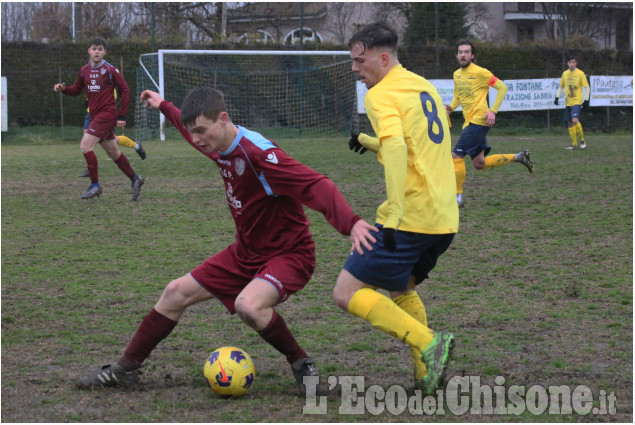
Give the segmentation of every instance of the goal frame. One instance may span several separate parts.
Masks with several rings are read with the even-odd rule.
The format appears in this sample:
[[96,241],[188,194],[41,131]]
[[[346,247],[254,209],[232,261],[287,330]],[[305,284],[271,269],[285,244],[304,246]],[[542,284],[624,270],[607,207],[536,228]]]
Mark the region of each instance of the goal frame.
[[[164,59],[165,55],[175,54],[196,55],[270,55],[293,56],[346,56],[350,57],[350,51],[307,51],[303,50],[299,51],[289,50],[194,50],[172,49],[160,49],[157,51],[158,67],[158,81],[154,81],[150,73],[143,64],[140,57],[139,59],[140,65],[145,71],[147,75],[156,87],[161,97],[164,98],[166,86],[164,76]],[[159,114],[160,124],[160,140],[165,141],[165,116],[161,113]]]

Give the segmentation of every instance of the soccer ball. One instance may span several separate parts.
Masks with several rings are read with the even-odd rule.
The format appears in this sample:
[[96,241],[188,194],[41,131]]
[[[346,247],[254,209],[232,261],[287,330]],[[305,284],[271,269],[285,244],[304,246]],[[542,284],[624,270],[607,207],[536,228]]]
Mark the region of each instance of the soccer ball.
[[211,353],[204,365],[204,376],[209,386],[214,393],[223,396],[240,396],[245,394],[251,387],[255,379],[255,368],[251,359],[247,353],[239,348],[235,347],[221,347]]

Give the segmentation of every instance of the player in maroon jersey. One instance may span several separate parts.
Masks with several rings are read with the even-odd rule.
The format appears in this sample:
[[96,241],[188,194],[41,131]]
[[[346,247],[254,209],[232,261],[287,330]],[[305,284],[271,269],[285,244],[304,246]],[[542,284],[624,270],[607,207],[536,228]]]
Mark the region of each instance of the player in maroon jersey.
[[295,160],[272,142],[257,133],[232,123],[225,106],[223,93],[208,87],[198,87],[185,97],[181,111],[154,92],[143,91],[141,101],[164,114],[190,144],[217,164],[223,180],[229,207],[236,225],[236,242],[209,258],[189,273],[169,283],[155,306],[142,322],[119,361],[79,380],[78,387],[112,386],[123,383],[137,383],[139,367],[160,341],[169,335],[188,306],[215,297],[232,313],[238,313],[241,320],[258,332],[261,337],[285,356],[300,388],[304,391],[303,376],[317,376],[317,370],[313,361],[299,345],[281,317],[273,308],[306,285],[315,269],[315,246],[303,205],[320,212],[337,231],[351,238],[354,250],[363,253],[362,246],[368,249],[375,240],[371,232],[379,231],[355,214],[331,180]]
[[[139,198],[140,191],[145,179],[141,176],[135,173],[127,158],[118,148],[117,137],[114,132],[115,127],[124,128],[126,124],[126,117],[130,96],[129,88],[123,77],[116,68],[104,60],[106,52],[106,42],[101,38],[93,38],[87,51],[91,60],[79,70],[77,78],[74,84],[68,87],[64,82],[55,84],[54,91],[73,96],[81,95],[85,88],[87,97],[91,120],[88,131],[84,133],[80,144],[80,148],[86,160],[90,178],[92,183],[81,197],[87,199],[100,195],[103,191],[98,178],[98,163],[94,148],[98,142],[109,156],[130,179],[133,194],[131,200],[135,201]],[[114,90],[118,90],[120,97],[120,109],[118,112]]]

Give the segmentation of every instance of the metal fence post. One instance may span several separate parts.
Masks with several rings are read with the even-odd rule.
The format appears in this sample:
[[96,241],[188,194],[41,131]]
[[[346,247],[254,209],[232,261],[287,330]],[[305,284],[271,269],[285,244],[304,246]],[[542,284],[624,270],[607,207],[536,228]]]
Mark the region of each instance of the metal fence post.
[[[59,92],[60,104],[60,108],[61,128],[62,140],[64,140],[64,135],[65,137],[64,130],[64,119],[63,100],[63,96],[62,92]],[[58,67],[59,78],[58,81],[61,84],[62,80],[61,68]]]

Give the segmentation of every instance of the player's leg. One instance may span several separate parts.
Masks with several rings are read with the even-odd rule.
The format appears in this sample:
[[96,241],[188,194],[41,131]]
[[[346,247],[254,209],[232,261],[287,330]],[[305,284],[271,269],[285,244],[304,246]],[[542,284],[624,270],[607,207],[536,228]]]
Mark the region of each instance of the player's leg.
[[[87,133],[90,123],[90,115],[88,112],[85,117],[83,128],[84,128],[84,133]],[[86,168],[87,169],[78,176],[79,177],[90,177],[90,174],[88,169]]]
[[[430,235],[426,236],[429,240],[412,270],[412,275],[409,280],[407,290],[412,292],[400,293],[394,300],[400,307],[427,326],[427,318],[424,306],[415,289],[417,285],[421,284],[424,280],[428,279],[430,273],[434,268],[441,255],[446,252],[454,239],[455,234],[449,234],[445,235]],[[441,371],[439,374],[439,365],[434,365],[436,359],[430,359],[430,350],[436,350],[439,348],[431,347],[426,348],[428,359],[421,358],[419,362],[415,362],[415,386],[426,389],[426,386],[435,386],[440,383],[445,367],[441,364]],[[423,360],[427,361],[434,368],[432,376],[428,377],[427,370]],[[432,379],[432,382],[427,380]]]
[[353,252],[346,262],[339,276],[333,292],[335,302],[338,307],[366,321],[376,328],[393,336],[419,351],[428,369],[428,375],[424,379],[423,385],[426,393],[436,390],[446,365],[453,337],[449,332],[435,332],[403,310],[391,299],[377,292],[376,287],[391,291],[406,291],[409,279],[414,266],[419,261],[420,253],[436,240],[428,235],[417,234],[408,232],[396,232],[397,244],[397,252],[386,251],[380,236],[371,251],[366,251],[363,256]]
[[453,162],[457,187],[457,203],[459,207],[464,207],[463,192],[463,188],[466,177],[465,157],[473,152],[475,141],[474,134],[475,130],[475,126],[470,124],[465,128],[463,130],[460,137],[452,151]]
[[170,334],[177,324],[183,313],[189,306],[201,301],[209,299],[213,296],[193,279],[190,273],[169,283],[166,287],[155,307],[146,315],[139,326],[137,331],[127,346],[123,355],[117,363],[104,366],[97,372],[81,378],[78,383],[79,388],[90,388],[102,386],[115,386],[121,384],[133,384],[138,382],[139,375],[138,370],[157,345]]
[[577,142],[577,138],[574,120],[575,118],[575,108],[571,106],[565,106],[565,113],[567,121],[569,135],[571,143],[570,146],[564,149],[571,150],[576,149],[578,145]]
[[471,157],[473,166],[479,170],[483,168],[484,158],[491,148],[486,143],[485,136],[490,127],[470,124],[462,130],[460,137],[452,151],[452,155],[455,169],[455,175],[457,182],[457,203],[460,208],[464,205],[463,188],[463,184],[465,180],[465,166],[464,161],[457,160],[468,155]]
[[89,187],[81,196],[82,199],[89,199],[100,195],[102,191],[98,176],[98,161],[94,149],[95,145],[99,142],[99,138],[88,133],[85,132],[80,143],[80,148],[85,158],[91,183]]
[[580,148],[582,149],[586,148],[586,144],[585,142],[583,129],[581,123],[582,122],[577,121],[579,122],[576,125],[576,134],[578,138],[579,136],[580,142]]
[[[427,317],[424,305],[419,295],[416,291],[415,280],[414,276],[411,276],[406,291],[391,291],[390,295],[395,304],[415,319],[427,327]],[[414,370],[414,375],[415,383],[420,381],[423,377],[427,375],[427,369],[421,358],[421,352],[413,347],[409,347],[411,352],[411,356],[413,360]]]
[[253,280],[240,292],[235,301],[235,309],[241,319],[248,325],[258,332],[262,339],[284,355],[290,366],[299,389],[304,392],[306,390],[303,377],[308,376],[318,376],[317,368],[313,360],[298,343],[294,336],[288,328],[284,319],[273,307],[286,300],[294,293],[302,289],[308,282],[314,270],[315,262],[314,249],[311,247],[306,249],[300,249],[295,252],[272,258],[256,273]]
[[304,390],[303,381],[303,376],[317,376],[317,369],[313,361],[300,346],[288,327],[283,317],[272,308],[280,301],[278,290],[269,282],[258,278],[250,282],[238,296],[235,303],[236,312],[243,322],[258,332],[262,339],[284,355],[291,367],[300,389]]
[[579,117],[581,112],[581,108],[576,105],[576,107],[572,107],[572,113],[571,124],[575,131],[576,137],[580,139],[580,148],[582,149],[587,148],[584,139],[584,135],[581,123],[580,124]]
[[574,123],[569,121],[568,130],[571,142],[571,145],[566,149],[572,150],[576,148],[578,146],[577,141],[576,129]]
[[140,175],[135,173],[127,158],[119,149],[115,138],[104,140],[101,143],[102,148],[106,151],[108,155],[117,165],[120,169],[131,181],[131,189],[133,194],[131,200],[136,201],[140,193],[141,187],[145,183],[145,178]]
[[141,143],[137,143],[132,140],[126,136],[124,135],[120,135],[122,136],[117,136],[117,143],[120,145],[135,149],[135,150],[141,158],[142,160],[146,158],[146,153]]
[[452,155],[455,173],[456,180],[457,196],[457,203],[460,208],[464,206],[462,194],[463,194],[463,186],[465,181],[466,175],[465,159],[465,155],[462,156],[452,151]]
[[501,154],[491,155],[484,158],[483,169],[495,168],[515,162],[520,163],[527,167],[528,171],[533,174],[534,165],[530,157],[530,151],[526,150],[523,150],[516,154]]

